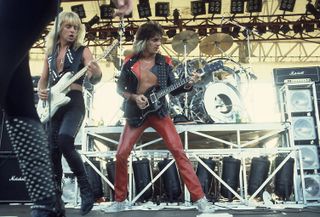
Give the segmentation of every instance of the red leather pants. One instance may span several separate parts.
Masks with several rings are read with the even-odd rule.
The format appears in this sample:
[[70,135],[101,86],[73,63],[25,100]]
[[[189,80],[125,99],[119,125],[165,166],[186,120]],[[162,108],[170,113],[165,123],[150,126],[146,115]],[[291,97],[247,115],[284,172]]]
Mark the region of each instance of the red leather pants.
[[127,189],[128,177],[128,158],[134,145],[143,132],[146,128],[151,127],[155,129],[159,133],[163,139],[168,149],[172,154],[176,161],[177,166],[180,174],[190,193],[192,200],[196,201],[204,196],[198,177],[196,175],[192,165],[190,161],[185,154],[181,140],[172,121],[168,116],[161,118],[155,115],[149,115],[142,126],[136,128],[130,127],[127,123],[125,126],[120,138],[119,144],[116,156],[115,188],[115,200],[120,202],[126,199],[128,191]]

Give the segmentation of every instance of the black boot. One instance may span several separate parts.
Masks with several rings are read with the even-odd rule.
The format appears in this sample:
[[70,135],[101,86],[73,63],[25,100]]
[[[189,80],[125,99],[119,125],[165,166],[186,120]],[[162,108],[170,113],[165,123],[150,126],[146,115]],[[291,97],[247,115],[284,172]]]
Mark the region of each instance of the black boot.
[[85,215],[90,212],[93,207],[95,200],[94,202],[94,197],[92,189],[88,180],[87,176],[80,176],[82,177],[77,177],[78,184],[80,189],[81,205],[81,215]]
[[57,204],[57,198],[55,185],[50,157],[47,137],[45,132],[41,123],[31,119],[19,117],[9,117],[6,121],[6,126],[11,143],[17,156],[21,172],[26,181],[26,185],[30,198],[33,203],[31,215],[33,217],[61,217],[59,209],[61,208]]
[[74,144],[74,138],[70,136],[66,135],[59,135],[59,146],[71,170],[77,178],[79,189],[80,187],[81,207],[81,215],[85,215],[90,212],[93,207],[95,200],[94,202],[94,197],[92,189],[89,182],[82,159],[80,155],[76,150]]

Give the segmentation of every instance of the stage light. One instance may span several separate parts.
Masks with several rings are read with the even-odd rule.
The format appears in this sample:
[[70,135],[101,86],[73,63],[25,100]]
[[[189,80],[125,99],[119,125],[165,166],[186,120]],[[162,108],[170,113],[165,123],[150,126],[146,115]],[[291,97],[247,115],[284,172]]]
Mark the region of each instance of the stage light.
[[177,30],[175,29],[169,29],[166,33],[166,35],[170,38],[174,37],[176,34]]
[[152,16],[149,0],[139,0],[139,4],[137,5],[139,16],[139,18],[147,18],[151,16]]
[[102,4],[104,5],[100,5],[100,15],[101,19],[113,19],[114,8],[110,5]]
[[[268,176],[270,165],[270,161],[265,157],[254,157],[251,162],[250,173],[248,184],[248,194],[251,195],[255,193],[255,192],[262,184],[267,178]],[[265,187],[261,189],[261,190],[258,194],[258,196],[261,196],[263,192]]]
[[98,37],[99,39],[103,40],[107,39],[108,35],[109,34],[105,31],[101,30],[100,32],[99,30]]
[[307,23],[303,25],[304,28],[306,32],[314,32],[315,29],[314,24],[310,23]]
[[173,21],[174,25],[179,25],[180,19],[180,13],[178,9],[174,9],[173,14]]
[[280,30],[280,26],[278,25],[272,25],[268,27],[270,32],[275,33],[273,34],[278,34]]
[[[151,181],[151,172],[150,163],[148,159],[144,158],[145,159],[134,161],[132,163],[133,171],[134,175],[134,179],[135,183],[136,194],[140,193]],[[152,186],[151,186],[139,197],[138,201],[142,201],[142,202],[146,201],[151,198],[153,191]]]
[[266,33],[266,26],[264,25],[260,25],[256,27],[258,34],[261,35],[265,33]]
[[248,0],[247,3],[247,12],[251,12],[249,13],[256,12],[261,12],[262,10],[262,0]]
[[128,30],[126,30],[124,34],[125,38],[125,41],[129,42],[134,40],[134,35]]
[[221,0],[210,0],[209,2],[208,13],[211,14],[221,14]]
[[207,28],[204,26],[199,26],[198,32],[199,36],[207,36]]
[[[222,179],[223,180],[234,190],[237,191],[237,189],[239,185],[239,177],[240,167],[241,161],[232,157],[224,157],[223,160]],[[220,189],[222,197],[228,198],[229,202],[231,202],[233,198],[233,194],[223,185],[221,183],[221,189]]]
[[160,17],[168,17],[170,14],[170,9],[169,2],[157,2],[155,5],[155,16]]
[[194,16],[202,15],[206,14],[205,6],[205,2],[199,1],[191,1],[191,14]]
[[87,40],[91,41],[95,40],[96,36],[96,32],[88,32],[86,35]]
[[239,35],[241,28],[238,26],[234,26],[232,32],[230,33],[233,38],[235,38],[239,37]]
[[[177,169],[175,163],[174,163],[162,174],[161,178],[163,181],[164,186],[167,197],[170,203],[171,202],[177,201],[180,196],[182,192],[181,187],[181,185]],[[158,162],[158,166],[160,170],[162,170],[169,164],[171,160],[169,159],[165,159],[163,160]]]
[[303,31],[303,28],[301,23],[295,23],[297,24],[293,24],[292,30],[293,28],[294,33],[300,33],[300,35]]
[[[293,175],[294,163],[294,159],[290,158],[281,168],[276,174],[275,179],[275,194],[283,200],[288,201],[292,192],[293,186]],[[278,167],[280,164],[285,158],[285,156],[277,156],[275,160],[275,167]]]
[[288,11],[293,12],[295,4],[295,1],[297,0],[281,0],[280,6],[279,10],[286,11]]
[[81,19],[86,18],[86,16],[83,4],[78,4],[80,5],[75,5],[71,6],[71,11],[75,12],[76,13],[77,13],[80,18]]
[[319,19],[320,17],[320,11],[318,11],[319,9],[317,10],[315,6],[311,4],[311,0],[306,6],[306,12],[308,12],[312,14],[315,18],[315,19]]
[[224,27],[221,27],[221,32],[223,33],[230,34],[231,32],[231,27],[226,26],[222,26]]
[[[106,164],[107,174],[108,179],[113,185],[115,181],[115,166],[116,162],[114,161],[110,161]],[[115,195],[113,194],[115,194],[114,190],[110,187],[111,195],[111,200],[114,201],[115,199]]]
[[[198,177],[202,188],[208,200],[210,197],[209,195],[212,184],[213,179],[213,175],[200,163],[198,163],[197,167],[196,174]],[[201,158],[202,161],[213,171],[214,171],[216,164],[216,162],[209,158],[210,159],[205,159]]]
[[280,27],[280,31],[284,34],[287,34],[291,29],[289,26],[289,24],[284,24]]
[[230,9],[230,13],[236,14],[237,13],[244,13],[244,0],[231,0]]
[[86,28],[86,30],[87,30],[91,29],[93,25],[98,24],[100,19],[96,14],[94,17],[85,24]]

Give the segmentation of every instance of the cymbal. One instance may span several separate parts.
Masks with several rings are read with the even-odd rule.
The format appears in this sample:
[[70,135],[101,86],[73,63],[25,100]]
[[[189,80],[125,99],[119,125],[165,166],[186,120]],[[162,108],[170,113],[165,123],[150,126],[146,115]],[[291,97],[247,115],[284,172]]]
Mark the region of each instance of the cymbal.
[[231,48],[233,41],[232,37],[230,35],[223,33],[215,33],[215,34],[208,36],[200,42],[200,50],[201,52],[209,55],[213,55],[222,53],[226,51],[230,48]]
[[186,53],[189,53],[196,48],[199,42],[199,38],[197,33],[193,31],[189,30],[185,30],[187,31],[180,32],[179,34],[175,35],[172,41],[172,47],[177,53],[184,54],[184,46],[186,46]]

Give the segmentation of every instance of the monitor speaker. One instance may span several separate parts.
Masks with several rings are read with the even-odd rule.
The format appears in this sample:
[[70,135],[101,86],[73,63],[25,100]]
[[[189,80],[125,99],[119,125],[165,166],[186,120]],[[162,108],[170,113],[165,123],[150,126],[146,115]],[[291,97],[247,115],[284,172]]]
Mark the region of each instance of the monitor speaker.
[[29,202],[30,200],[26,187],[25,183],[25,179],[22,176],[17,159],[17,157],[13,154],[1,154],[0,157],[0,201],[3,202]]

